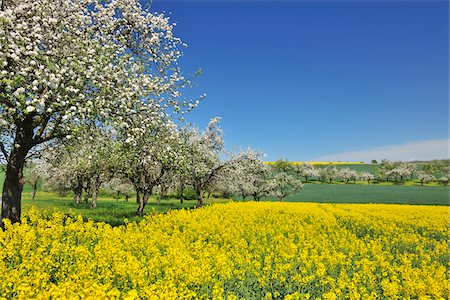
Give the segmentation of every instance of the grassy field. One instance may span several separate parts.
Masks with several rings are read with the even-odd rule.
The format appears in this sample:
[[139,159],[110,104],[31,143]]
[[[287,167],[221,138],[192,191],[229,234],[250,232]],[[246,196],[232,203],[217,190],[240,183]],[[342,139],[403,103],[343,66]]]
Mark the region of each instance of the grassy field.
[[[115,226],[124,224],[126,218],[129,222],[142,220],[142,217],[136,216],[137,206],[134,198],[130,198],[128,202],[124,202],[122,198],[118,201],[109,197],[99,197],[98,202],[98,207],[94,210],[90,208],[90,204],[83,203],[79,204],[74,203],[73,198],[69,196],[67,197],[61,197],[53,193],[39,191],[34,201],[31,200],[31,192],[23,192],[23,212],[29,212],[33,206],[42,212],[57,209],[65,214],[76,215],[82,215],[84,220],[91,219],[96,222],[105,222]],[[155,198],[151,198],[146,206],[144,210],[144,214],[160,213],[164,213],[170,210],[185,209],[193,208],[197,205],[197,200],[185,200],[182,205],[179,200],[175,199],[162,200],[159,206]],[[227,199],[213,199],[209,203],[227,202],[231,200]]]

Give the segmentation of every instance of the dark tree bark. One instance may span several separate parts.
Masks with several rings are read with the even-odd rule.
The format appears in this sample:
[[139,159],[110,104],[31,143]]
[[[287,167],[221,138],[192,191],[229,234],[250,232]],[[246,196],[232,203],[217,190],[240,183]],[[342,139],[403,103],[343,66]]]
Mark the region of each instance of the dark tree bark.
[[147,203],[148,203],[149,195],[148,193],[144,192],[142,198],[140,198],[140,202],[138,207],[137,214],[138,216],[142,216],[143,215],[143,211]]
[[136,189],[136,203],[139,204],[140,204],[140,193],[139,189]]
[[125,197],[124,202],[128,202],[129,196],[128,192],[125,192],[124,195]]
[[74,201],[76,204],[80,204],[81,203],[82,193],[82,186],[78,185],[80,186],[78,186],[73,189],[74,195]]
[[35,199],[37,188],[37,183],[33,183],[35,184],[32,184],[32,201],[36,200]]
[[85,190],[84,201],[87,205],[88,203],[89,197],[91,197],[91,185],[88,181],[86,184],[86,187],[83,189]]
[[184,192],[185,186],[183,182],[180,185],[179,195],[180,203],[183,203],[184,201]]
[[12,152],[7,164],[5,177],[3,189],[2,194],[2,208],[1,219],[9,219],[13,223],[19,222],[21,214],[21,198],[23,187],[24,182],[23,177],[23,169],[25,162],[25,155],[20,155],[20,153],[16,153]]
[[101,184],[100,175],[95,175],[92,186],[92,194],[91,209],[96,209],[97,205],[97,198],[99,190]]
[[203,194],[201,191],[199,194],[198,192],[198,196],[197,199],[198,197],[197,207],[202,207],[203,205]]
[[21,197],[24,183],[23,172],[26,157],[30,149],[34,146],[33,135],[33,124],[32,117],[28,117],[20,124],[18,124],[14,141],[14,146],[8,156],[2,146],[2,151],[7,161],[4,184],[2,194],[2,208],[0,224],[3,228],[3,224],[2,220],[7,218],[13,223],[20,222],[21,212]]
[[195,188],[197,195],[197,207],[202,207],[203,205],[203,194],[204,192],[201,185],[197,185]]
[[91,209],[96,209],[97,205],[97,189],[94,189],[92,193]]

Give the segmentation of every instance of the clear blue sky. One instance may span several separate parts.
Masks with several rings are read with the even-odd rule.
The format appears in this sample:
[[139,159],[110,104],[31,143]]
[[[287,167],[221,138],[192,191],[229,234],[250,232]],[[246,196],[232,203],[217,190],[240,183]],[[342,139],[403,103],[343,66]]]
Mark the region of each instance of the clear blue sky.
[[[193,73],[200,67],[204,72],[196,81],[199,85],[184,94],[189,97],[205,93],[209,96],[187,118],[203,128],[211,117],[221,116],[227,148],[250,147],[262,150],[270,161],[283,157],[293,161],[318,159],[347,160],[348,152],[353,153],[354,160],[367,160],[376,155],[394,159],[422,159],[433,150],[434,156],[446,156],[448,145],[449,129],[448,117],[449,111],[449,6],[448,1],[192,1],[174,1],[154,0],[152,10],[170,12],[172,20],[177,23],[175,34],[189,45],[181,62],[185,73]],[[425,142],[425,153],[415,154],[418,142]],[[404,152],[393,158],[388,155],[398,150]],[[437,144],[441,149],[429,149]]]

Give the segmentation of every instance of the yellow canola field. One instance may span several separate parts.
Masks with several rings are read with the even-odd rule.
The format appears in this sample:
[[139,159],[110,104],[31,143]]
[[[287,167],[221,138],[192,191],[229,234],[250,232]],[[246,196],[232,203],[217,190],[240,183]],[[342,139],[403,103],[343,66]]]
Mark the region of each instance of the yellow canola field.
[[449,299],[448,207],[395,205],[286,203],[262,202],[220,204],[191,211],[182,210],[147,217],[140,223],[129,223],[125,226],[115,227],[102,223],[84,222],[81,217],[71,218],[57,212],[43,216],[32,210],[22,224],[8,225],[6,231],[0,231],[0,298],[17,299],[105,299],[200,299],[204,298],[253,299]]

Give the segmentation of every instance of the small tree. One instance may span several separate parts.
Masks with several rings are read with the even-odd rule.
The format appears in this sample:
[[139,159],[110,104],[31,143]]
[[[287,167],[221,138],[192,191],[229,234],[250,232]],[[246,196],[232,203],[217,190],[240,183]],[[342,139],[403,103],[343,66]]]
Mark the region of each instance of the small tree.
[[238,154],[234,154],[230,160],[231,180],[231,189],[233,193],[241,195],[244,201],[249,196],[253,195],[258,189],[258,184],[261,180],[263,181],[267,180],[267,166],[262,159],[262,153],[248,148],[246,151],[242,151]]
[[292,194],[296,193],[303,188],[302,182],[294,177],[284,172],[279,172],[281,173],[277,173],[271,181],[271,194],[277,197],[280,201],[284,201],[284,198]]
[[140,130],[128,130],[128,127],[121,129],[118,133],[118,139],[115,152],[112,155],[116,166],[117,172],[132,183],[136,192],[136,199],[138,203],[137,215],[142,215],[145,207],[150,197],[154,192],[154,188],[160,185],[166,173],[171,172],[179,167],[183,160],[179,155],[180,142],[178,133],[175,124],[169,122],[170,126],[166,126],[168,121],[162,118],[157,122],[145,123],[141,116],[136,116],[128,121],[131,123],[130,128],[136,128],[137,124],[141,124]]
[[425,182],[426,183],[430,182],[436,179],[433,174],[427,174],[427,173],[422,171],[418,173],[418,180],[421,182],[421,186],[423,186]]
[[294,166],[292,163],[285,159],[280,159],[276,161],[271,165],[273,170],[276,172],[284,172],[289,174],[294,171]]
[[343,168],[339,170],[338,171],[336,176],[342,178],[348,184],[349,181],[352,180],[355,182],[357,177],[357,173],[356,171],[349,168]]
[[41,183],[46,171],[45,161],[41,160],[33,160],[35,161],[30,161],[27,168],[25,172],[25,182],[29,184],[31,184],[30,185],[32,189],[32,195],[31,199],[34,200],[35,198],[38,186]]
[[319,175],[321,178],[323,184],[327,179],[328,179],[331,184],[334,177],[335,178],[338,172],[337,168],[335,166],[331,165],[330,165],[323,168],[319,169]]
[[370,183],[370,181],[376,178],[375,177],[374,175],[367,172],[362,172],[359,174],[359,178],[362,180],[368,181],[367,182],[369,185]]
[[187,129],[186,133],[188,137],[186,145],[188,149],[185,157],[187,161],[186,166],[187,173],[189,174],[189,179],[197,194],[197,206],[199,207],[203,206],[203,194],[224,169],[227,163],[227,162],[221,160],[221,156],[224,148],[223,133],[219,125],[220,118],[214,118],[209,123],[207,129],[200,133],[197,129]]
[[306,162],[301,163],[303,164],[298,164],[294,166],[294,170],[298,177],[302,176],[305,178],[305,182],[308,182],[308,179],[314,177],[319,177],[319,171],[315,169],[313,165]]

